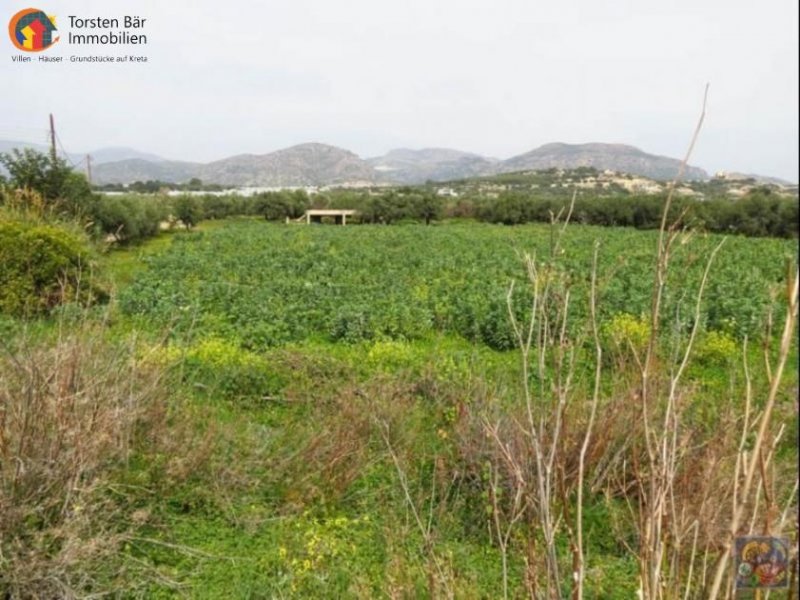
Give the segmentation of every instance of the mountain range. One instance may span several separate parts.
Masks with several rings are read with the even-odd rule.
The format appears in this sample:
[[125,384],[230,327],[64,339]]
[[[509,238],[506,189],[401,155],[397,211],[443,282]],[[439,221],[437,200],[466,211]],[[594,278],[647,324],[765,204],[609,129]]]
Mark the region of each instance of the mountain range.
[[[92,174],[97,183],[128,183],[155,179],[177,183],[197,178],[204,182],[235,186],[287,187],[292,186],[395,184],[416,184],[428,181],[448,181],[472,177],[519,171],[591,166],[601,170],[608,169],[656,179],[672,179],[681,163],[677,159],[648,154],[634,147],[616,144],[549,144],[506,160],[502,160],[446,148],[408,149],[395,149],[382,156],[364,159],[345,149],[318,143],[305,143],[262,155],[239,155],[208,163],[148,160],[138,157],[96,164]],[[708,179],[708,174],[700,168],[688,167],[685,179]]]
[[[671,180],[677,172],[680,164],[678,159],[650,154],[630,145],[599,143],[574,144],[558,143],[546,144],[528,152],[503,160],[447,148],[395,149],[382,156],[363,159],[348,150],[321,143],[304,143],[266,154],[242,154],[207,163],[167,160],[156,155],[122,147],[104,148],[90,153],[94,184],[121,183],[152,180],[181,183],[196,177],[204,182],[232,186],[290,187],[299,186],[397,184],[416,184],[428,181],[447,181],[512,172],[588,166],[601,170],[609,170],[661,180]],[[707,180],[710,176],[700,167],[688,166],[684,175],[685,180]],[[15,147],[31,147],[46,152],[46,146],[0,140],[0,153]],[[85,160],[85,155],[67,155],[70,161],[77,164]]]

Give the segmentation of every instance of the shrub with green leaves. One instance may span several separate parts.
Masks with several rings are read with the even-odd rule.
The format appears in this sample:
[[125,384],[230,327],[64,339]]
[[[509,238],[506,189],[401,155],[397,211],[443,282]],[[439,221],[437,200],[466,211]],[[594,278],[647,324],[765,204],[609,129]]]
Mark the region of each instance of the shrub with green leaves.
[[92,280],[92,251],[86,239],[81,235],[59,226],[32,222],[2,221],[0,228],[0,312],[14,316],[30,316],[42,313],[64,302],[77,301],[82,304],[90,304],[106,298],[106,294]]
[[183,195],[176,199],[173,205],[173,212],[175,217],[189,230],[202,220],[203,217],[202,206],[199,200],[193,196]]
[[91,207],[90,216],[94,223],[96,230],[100,233],[113,236],[115,240],[121,243],[137,242],[156,235],[159,231],[160,223],[167,219],[169,210],[162,198],[130,196],[103,196],[96,198]]

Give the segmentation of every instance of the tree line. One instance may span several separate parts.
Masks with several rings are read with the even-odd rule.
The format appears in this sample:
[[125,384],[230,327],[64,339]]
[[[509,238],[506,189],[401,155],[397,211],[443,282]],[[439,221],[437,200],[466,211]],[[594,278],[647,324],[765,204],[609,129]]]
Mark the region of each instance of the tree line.
[[[770,188],[762,187],[753,190],[740,198],[716,198],[709,200],[700,200],[689,197],[678,197],[673,200],[670,217],[672,221],[680,220],[684,225],[712,232],[764,237],[796,237],[798,232],[798,199],[775,194]],[[660,227],[664,195],[609,196],[577,197],[573,209],[572,222],[603,226],[635,227],[641,229],[654,229]],[[533,192],[514,192],[500,193],[497,198],[479,198],[475,200],[475,216],[482,221],[512,225],[533,222],[549,222],[554,215],[566,210],[570,202],[563,199],[541,198]]]
[[[221,219],[236,216],[253,216],[272,221],[299,219],[309,208],[336,208],[357,210],[357,217],[349,222],[388,225],[406,221],[430,223],[444,219],[468,218],[491,223],[514,225],[535,222],[548,222],[559,212],[564,213],[570,203],[568,199],[543,196],[532,190],[511,190],[492,196],[478,193],[452,198],[439,196],[433,186],[406,187],[358,190],[340,189],[310,194],[301,189],[264,192],[251,196],[233,194],[199,193],[179,195],[118,193],[100,194],[93,191],[83,175],[74,171],[60,158],[27,149],[0,154],[0,163],[8,174],[0,177],[0,202],[11,205],[24,190],[34,192],[50,210],[85,223],[86,230],[98,237],[111,236],[120,243],[135,242],[155,235],[165,222],[191,228],[204,219]],[[755,189],[739,199],[718,198],[704,201],[689,197],[679,197],[674,200],[671,217],[685,225],[709,231],[757,236],[795,237],[798,231],[798,201],[782,196],[765,187]],[[571,221],[583,224],[651,229],[659,227],[664,197],[657,195],[633,195],[607,196],[588,195],[576,197]],[[184,190],[208,189],[198,180],[185,184]],[[144,182],[141,191],[155,190],[160,182]]]

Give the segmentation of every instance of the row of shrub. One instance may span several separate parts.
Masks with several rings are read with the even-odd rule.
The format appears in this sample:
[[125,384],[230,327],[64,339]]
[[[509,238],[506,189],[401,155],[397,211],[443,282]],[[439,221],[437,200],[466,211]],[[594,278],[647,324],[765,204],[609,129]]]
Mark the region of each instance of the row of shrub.
[[[542,198],[526,192],[506,192],[495,198],[479,197],[445,201],[431,193],[409,189],[375,192],[337,192],[309,195],[303,190],[268,192],[249,197],[233,195],[187,195],[171,198],[160,196],[104,196],[94,198],[90,213],[100,231],[113,235],[120,241],[133,241],[156,233],[158,222],[171,218],[189,227],[204,219],[219,219],[240,215],[258,216],[274,222],[300,218],[308,208],[349,208],[359,212],[353,223],[391,224],[406,221],[429,223],[442,218],[476,218],[481,221],[511,225],[535,222],[548,222],[559,212],[564,216],[570,202],[564,199]],[[674,198],[670,219],[679,221],[683,225],[719,233],[788,238],[796,236],[798,231],[798,200],[760,190],[738,199],[716,199],[705,201],[682,197]],[[617,197],[577,197],[571,221],[581,224],[655,229],[659,227],[664,196],[621,196]]]
[[442,203],[434,194],[390,192],[375,194],[361,193],[355,194],[309,195],[303,190],[288,190],[263,193],[251,196],[209,194],[176,196],[123,194],[119,195],[94,194],[85,198],[79,212],[97,237],[111,236],[119,243],[135,242],[156,235],[162,223],[178,224],[190,228],[205,219],[222,219],[235,216],[257,216],[272,221],[301,218],[308,208],[346,208],[358,210],[358,215],[352,222],[389,224],[404,220],[429,223],[441,217]]
[[233,194],[226,195],[212,194],[179,196],[174,205],[184,207],[183,211],[179,210],[175,213],[180,220],[187,211],[190,206],[199,219],[218,219],[239,215],[259,216],[271,221],[281,221],[300,218],[309,208],[339,208],[356,210],[358,214],[352,222],[390,224],[405,220],[429,223],[443,216],[444,203],[441,198],[429,191],[406,188],[398,190],[384,190],[376,192],[340,190],[312,195],[301,189],[266,192],[246,197]]
[[[684,224],[713,232],[789,238],[798,235],[798,199],[779,195],[765,189],[754,191],[738,199],[714,199],[706,201],[683,197],[674,198],[670,220],[680,220]],[[606,226],[627,226],[642,229],[654,229],[660,226],[664,197],[656,195],[644,196],[596,197],[577,197],[573,211],[572,220],[579,223]],[[569,202],[562,199],[542,198],[532,193],[520,192],[506,192],[493,199],[483,198],[476,200],[475,214],[480,220],[511,225],[532,222],[548,222],[561,211],[563,216]]]

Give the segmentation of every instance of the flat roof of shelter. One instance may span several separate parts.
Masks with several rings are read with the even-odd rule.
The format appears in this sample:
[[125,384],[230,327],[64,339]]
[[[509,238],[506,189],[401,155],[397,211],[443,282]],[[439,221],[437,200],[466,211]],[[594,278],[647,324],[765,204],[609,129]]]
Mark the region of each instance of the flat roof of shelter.
[[349,209],[309,209],[304,213],[311,216],[336,216],[343,215],[350,216],[355,215],[357,211]]

